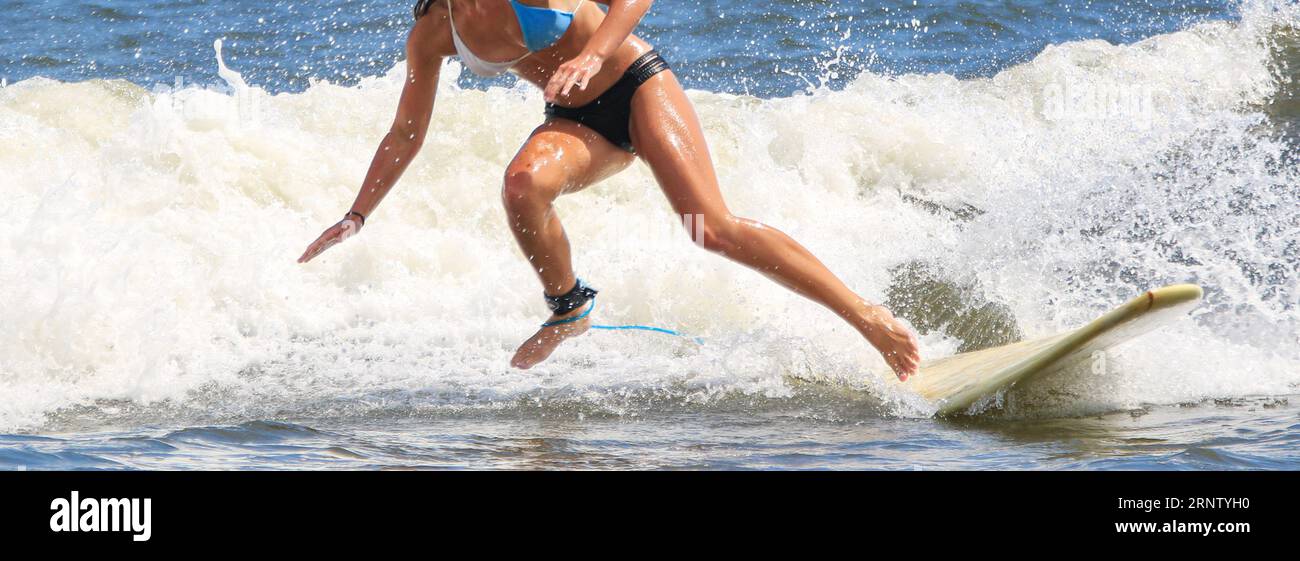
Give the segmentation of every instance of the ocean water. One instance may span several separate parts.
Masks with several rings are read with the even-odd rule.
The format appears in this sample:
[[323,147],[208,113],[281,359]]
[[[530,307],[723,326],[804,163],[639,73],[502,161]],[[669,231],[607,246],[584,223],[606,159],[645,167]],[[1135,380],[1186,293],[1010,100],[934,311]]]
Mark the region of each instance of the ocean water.
[[641,32],[672,60],[701,115],[730,207],[792,233],[865,297],[888,303],[920,330],[926,358],[1074,328],[1153,286],[1191,281],[1206,287],[1206,302],[1191,315],[1089,364],[1015,388],[968,415],[935,419],[933,406],[889,383],[880,357],[834,317],[748,271],[693,248],[643,165],[559,203],[582,274],[602,290],[602,322],[663,324],[699,336],[703,343],[646,333],[594,333],[566,344],[550,361],[526,373],[509,369],[508,356],[544,316],[535,280],[513,244],[497,197],[502,169],[541,115],[541,95],[507,79],[478,81],[450,61],[425,149],[362,235],[304,268],[294,259],[348,204],[391,117],[402,82],[401,50],[412,1],[326,0],[311,2],[7,1],[0,4],[0,325],[0,469],[1298,469],[1300,460],[1300,8],[1293,0],[888,2],[659,0]]

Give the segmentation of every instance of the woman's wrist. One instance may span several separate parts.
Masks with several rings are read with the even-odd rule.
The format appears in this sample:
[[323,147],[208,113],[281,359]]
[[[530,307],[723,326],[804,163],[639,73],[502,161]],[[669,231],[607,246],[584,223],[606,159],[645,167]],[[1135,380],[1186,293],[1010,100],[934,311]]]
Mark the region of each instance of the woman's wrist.
[[616,50],[617,46],[613,48],[603,48],[603,46],[599,46],[592,43],[589,43],[580,55],[581,56],[593,57],[598,59],[603,62],[609,59],[613,55],[613,51]]
[[359,231],[366,223],[366,216],[356,211],[349,211],[344,218],[345,221],[349,221],[355,224],[356,229]]

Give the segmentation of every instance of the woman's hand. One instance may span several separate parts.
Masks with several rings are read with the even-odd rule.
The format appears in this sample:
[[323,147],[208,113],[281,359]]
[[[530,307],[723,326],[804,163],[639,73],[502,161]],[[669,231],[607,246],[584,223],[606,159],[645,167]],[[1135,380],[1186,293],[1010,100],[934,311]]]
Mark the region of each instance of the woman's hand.
[[560,65],[550,80],[545,90],[544,94],[546,102],[555,103],[559,97],[568,96],[571,90],[575,85],[582,90],[586,89],[591,78],[599,74],[604,62],[604,57],[588,51],[584,51],[575,58]]
[[312,243],[298,260],[300,264],[307,263],[328,249],[346,240],[359,232],[362,226],[362,222],[356,218],[348,217],[327,229]]
[[866,322],[864,334],[868,340],[882,355],[886,362],[894,371],[900,381],[907,381],[909,377],[918,373],[920,364],[919,342],[916,336],[904,323],[899,320],[887,309],[881,306],[868,306],[865,316]]

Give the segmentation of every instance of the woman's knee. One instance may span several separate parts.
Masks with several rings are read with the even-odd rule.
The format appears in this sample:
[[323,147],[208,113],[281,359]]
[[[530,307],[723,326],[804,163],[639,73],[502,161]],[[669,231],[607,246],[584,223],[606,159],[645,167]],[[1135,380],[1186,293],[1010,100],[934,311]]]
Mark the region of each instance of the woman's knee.
[[542,170],[525,168],[517,169],[507,169],[503,180],[502,197],[504,206],[512,213],[525,213],[544,212],[554,200],[562,189],[562,182],[556,179],[555,175]]
[[690,232],[696,243],[711,252],[725,254],[733,252],[740,244],[740,238],[742,234],[743,225],[738,218],[730,214],[722,214],[716,215],[703,214],[694,216],[693,227]]

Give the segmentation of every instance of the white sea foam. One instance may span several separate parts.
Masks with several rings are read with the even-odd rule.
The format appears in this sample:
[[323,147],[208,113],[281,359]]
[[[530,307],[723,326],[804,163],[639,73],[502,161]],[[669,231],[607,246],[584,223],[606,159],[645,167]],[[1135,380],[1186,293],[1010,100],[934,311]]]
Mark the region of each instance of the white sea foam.
[[[707,338],[703,347],[650,334],[595,333],[563,348],[553,360],[528,373],[508,369],[510,352],[544,316],[537,285],[506,228],[498,194],[501,171],[540,116],[541,95],[524,89],[460,90],[445,80],[425,150],[361,235],[305,267],[294,262],[305,246],[346,210],[397,102],[403,67],[348,88],[319,82],[303,93],[268,95],[221,64],[234,92],[188,87],[152,92],[124,82],[27,80],[0,89],[0,264],[0,430],[32,429],[69,408],[168,410],[215,416],[383,414],[453,407],[507,407],[558,399],[634,415],[665,398],[688,406],[738,394],[779,400],[797,393],[790,376],[830,379],[877,394],[892,414],[925,415],[928,406],[882,389],[883,362],[834,317],[750,272],[693,248],[644,165],[559,203],[583,275],[602,289],[600,320],[669,325]],[[845,89],[772,100],[692,91],[732,210],[793,233],[867,298],[885,299],[899,265],[918,264],[966,290],[967,301],[1003,303],[1028,337],[1076,326],[1154,284],[1195,281],[1209,289],[1205,311],[1116,353],[1110,374],[1059,376],[1027,389],[1027,397],[1072,396],[1047,414],[1294,391],[1300,380],[1297,317],[1297,172],[1279,167],[1282,145],[1269,139],[1261,108],[1277,86],[1267,42],[1278,21],[1296,23],[1295,14],[1266,5],[1247,9],[1243,23],[1208,23],[1122,47],[1091,40],[1052,46],[1035,59],[987,79],[959,80],[945,75],[861,76]],[[927,357],[952,353],[961,334],[934,332],[924,337]],[[963,218],[943,209],[974,209]]]

